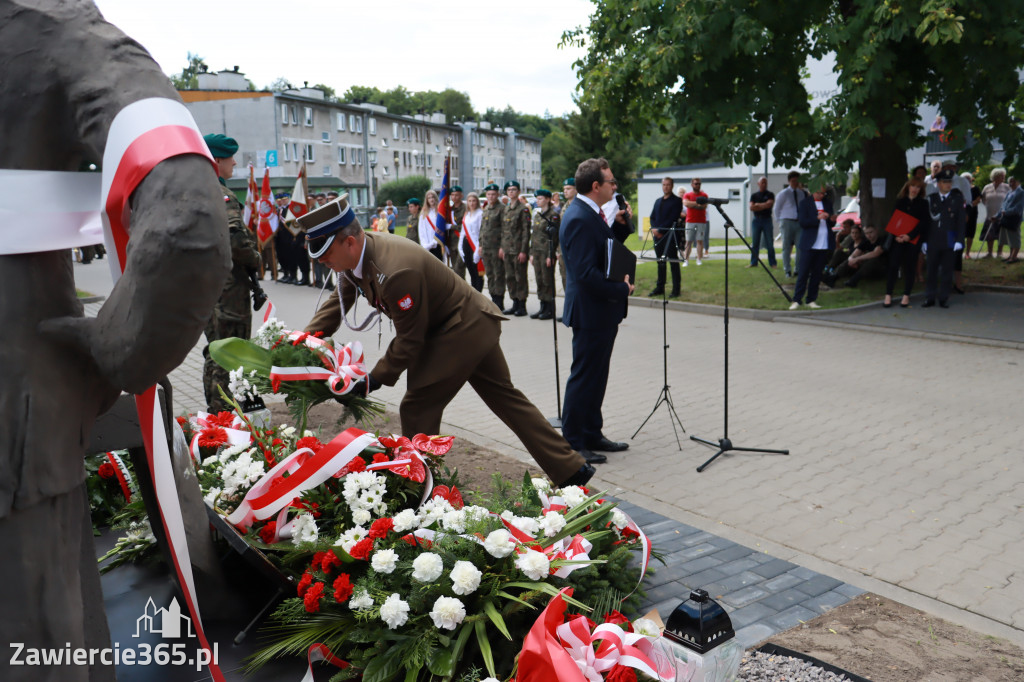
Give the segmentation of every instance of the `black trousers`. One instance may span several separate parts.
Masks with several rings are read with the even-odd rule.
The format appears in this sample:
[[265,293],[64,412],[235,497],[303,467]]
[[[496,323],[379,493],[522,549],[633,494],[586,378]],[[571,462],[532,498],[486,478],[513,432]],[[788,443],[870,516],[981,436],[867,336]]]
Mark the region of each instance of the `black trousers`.
[[816,301],[823,270],[828,257],[828,250],[822,249],[799,249],[798,254],[798,275],[793,300],[801,304],[806,293],[806,303]]
[[562,433],[574,450],[584,449],[602,438],[603,419],[601,410],[606,390],[612,352],[618,326],[595,330],[574,328],[572,341],[573,359],[565,390],[562,418]]
[[478,292],[482,291],[484,282],[483,277],[478,270],[476,263],[473,262],[474,254],[468,239],[463,239],[462,250],[463,261],[470,278],[470,283]]
[[887,276],[886,295],[892,295],[898,278],[901,272],[904,285],[903,295],[910,296],[915,281],[919,249],[918,245],[907,242],[894,242],[889,253],[889,258]]
[[[663,236],[654,240],[655,253],[658,258],[666,257],[670,260],[678,260],[678,246],[679,232],[674,228],[659,228]],[[670,266],[674,291],[678,291],[680,287],[681,272],[679,262],[671,262]],[[657,268],[658,275],[657,286],[663,287],[666,280],[666,264],[658,261]]]
[[939,301],[946,301],[949,297],[952,288],[955,256],[952,249],[947,248],[943,249],[931,249],[926,255],[927,260],[926,279],[926,299],[935,300],[937,295]]

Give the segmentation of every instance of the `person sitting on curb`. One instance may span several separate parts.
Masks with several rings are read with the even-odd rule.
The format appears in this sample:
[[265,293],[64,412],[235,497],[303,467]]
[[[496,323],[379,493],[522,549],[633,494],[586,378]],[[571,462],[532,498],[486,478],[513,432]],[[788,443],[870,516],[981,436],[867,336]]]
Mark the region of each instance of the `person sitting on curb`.
[[863,229],[863,238],[857,244],[847,259],[837,267],[834,273],[827,276],[823,280],[832,288],[838,279],[845,278],[844,287],[856,287],[860,280],[866,278],[879,278],[885,273],[886,267],[885,251],[882,240],[874,226],[869,226]]

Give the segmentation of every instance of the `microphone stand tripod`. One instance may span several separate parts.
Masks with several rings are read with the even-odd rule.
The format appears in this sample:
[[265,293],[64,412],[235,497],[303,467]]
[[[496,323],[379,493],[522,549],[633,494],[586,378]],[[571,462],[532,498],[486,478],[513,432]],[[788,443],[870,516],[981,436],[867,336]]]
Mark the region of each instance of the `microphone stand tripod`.
[[[717,447],[718,451],[696,469],[699,474],[722,454],[733,451],[789,455],[789,450],[778,450],[740,447],[734,446],[728,435],[728,378],[729,356],[729,286],[728,265],[729,261],[728,246],[729,229],[732,228],[750,250],[750,245],[739,233],[732,221],[722,209],[719,204],[715,203],[715,207],[724,220],[726,229],[725,252],[725,302],[723,315],[724,333],[724,390],[723,437],[716,442],[711,441],[691,435],[691,440],[702,443],[711,447]],[[771,277],[787,299],[792,300],[773,276]],[[767,272],[771,275],[770,271],[766,268]]]
[[[631,438],[631,440],[635,438],[662,404],[667,405],[670,413],[670,419],[679,450],[682,450],[679,432],[680,428],[686,434],[686,430],[677,413],[671,396],[667,373],[667,353],[669,346],[667,339],[667,294],[663,283],[662,290],[663,308],[663,385],[653,409],[647,417],[641,424]],[[665,242],[665,247],[661,256],[656,259],[659,264],[668,263],[681,263],[680,258],[671,259],[664,255],[670,251],[669,247],[674,244],[678,250],[677,230],[674,226],[667,229],[669,234],[662,238]],[[640,254],[643,259],[644,250]],[[679,429],[676,428],[678,422]]]

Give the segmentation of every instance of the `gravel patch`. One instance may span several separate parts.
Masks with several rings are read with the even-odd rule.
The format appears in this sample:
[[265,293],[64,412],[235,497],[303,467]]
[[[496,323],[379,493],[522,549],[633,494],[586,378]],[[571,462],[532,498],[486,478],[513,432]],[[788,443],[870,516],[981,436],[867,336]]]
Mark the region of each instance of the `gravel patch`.
[[738,680],[750,682],[832,682],[842,680],[849,681],[850,677],[823,669],[807,661],[792,657],[778,654],[769,654],[758,651],[747,651],[743,657],[739,672]]

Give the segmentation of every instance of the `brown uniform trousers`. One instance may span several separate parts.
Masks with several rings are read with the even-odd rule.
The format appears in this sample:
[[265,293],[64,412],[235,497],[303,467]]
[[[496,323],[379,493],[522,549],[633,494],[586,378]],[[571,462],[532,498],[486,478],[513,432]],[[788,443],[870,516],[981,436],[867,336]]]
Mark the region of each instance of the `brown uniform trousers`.
[[468,382],[494,414],[512,430],[552,481],[559,484],[578,471],[584,462],[537,409],[511,382],[508,366],[499,344],[502,316],[495,305],[428,252],[404,239],[377,233],[366,233],[362,279],[347,271],[339,277],[340,283],[306,328],[306,332],[330,335],[340,329],[342,312],[352,306],[356,295],[355,282],[368,300],[392,320],[397,334],[371,373],[384,385],[394,385],[402,373],[407,372],[407,390],[399,408],[403,435],[438,434],[444,409],[462,387]]

